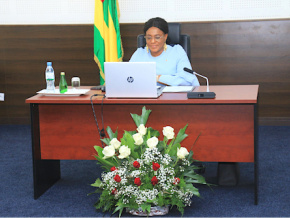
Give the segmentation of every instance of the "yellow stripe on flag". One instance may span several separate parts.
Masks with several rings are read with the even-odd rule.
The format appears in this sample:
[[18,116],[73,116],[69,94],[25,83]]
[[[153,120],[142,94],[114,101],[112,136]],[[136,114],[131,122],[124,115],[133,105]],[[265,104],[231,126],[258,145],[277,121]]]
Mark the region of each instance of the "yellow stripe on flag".
[[103,33],[106,31],[107,27],[107,25],[105,23],[104,19],[103,6],[103,2],[100,0],[96,0],[95,3],[95,7],[94,24],[95,26],[100,32],[103,39],[104,37]]
[[114,25],[111,14],[110,13],[109,20],[109,28],[106,29],[106,34],[107,32],[105,39],[105,57],[107,62],[117,62],[118,60],[117,49],[117,40],[116,31],[114,27]]

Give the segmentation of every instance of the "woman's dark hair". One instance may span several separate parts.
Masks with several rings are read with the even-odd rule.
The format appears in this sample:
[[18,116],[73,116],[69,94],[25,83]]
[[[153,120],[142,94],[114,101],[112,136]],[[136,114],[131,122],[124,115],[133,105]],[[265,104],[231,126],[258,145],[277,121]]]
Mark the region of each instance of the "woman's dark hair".
[[152,27],[156,27],[161,30],[164,34],[168,34],[168,24],[163,18],[157,17],[156,18],[152,18],[150,19],[145,23],[143,31],[144,31],[144,35],[146,35],[147,30]]

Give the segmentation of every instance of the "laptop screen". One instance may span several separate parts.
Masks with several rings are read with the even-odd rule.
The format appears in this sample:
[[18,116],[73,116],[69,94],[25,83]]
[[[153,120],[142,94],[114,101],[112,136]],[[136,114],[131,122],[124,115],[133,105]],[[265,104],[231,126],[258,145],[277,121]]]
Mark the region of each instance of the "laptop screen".
[[104,65],[105,78],[106,90],[106,97],[111,98],[157,98],[156,66],[156,62],[105,62]]

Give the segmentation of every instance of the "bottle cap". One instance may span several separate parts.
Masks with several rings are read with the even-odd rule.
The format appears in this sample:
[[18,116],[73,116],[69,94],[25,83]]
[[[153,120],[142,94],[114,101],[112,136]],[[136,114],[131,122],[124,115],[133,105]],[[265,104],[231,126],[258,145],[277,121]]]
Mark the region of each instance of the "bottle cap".
[[47,62],[47,66],[52,66],[52,62]]
[[65,75],[65,72],[61,72],[61,75]]

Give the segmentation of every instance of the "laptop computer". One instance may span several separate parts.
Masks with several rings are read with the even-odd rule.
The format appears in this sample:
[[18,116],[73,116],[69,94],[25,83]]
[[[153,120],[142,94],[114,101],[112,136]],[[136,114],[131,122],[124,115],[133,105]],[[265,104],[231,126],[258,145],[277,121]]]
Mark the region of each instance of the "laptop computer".
[[157,87],[156,76],[156,62],[105,62],[104,65],[106,91],[106,98],[158,98],[162,93],[162,89],[159,87]]

